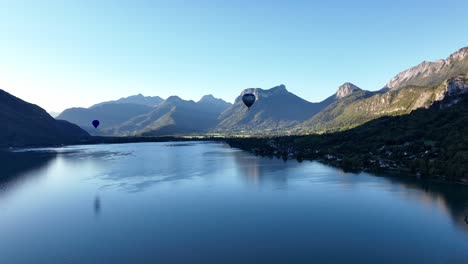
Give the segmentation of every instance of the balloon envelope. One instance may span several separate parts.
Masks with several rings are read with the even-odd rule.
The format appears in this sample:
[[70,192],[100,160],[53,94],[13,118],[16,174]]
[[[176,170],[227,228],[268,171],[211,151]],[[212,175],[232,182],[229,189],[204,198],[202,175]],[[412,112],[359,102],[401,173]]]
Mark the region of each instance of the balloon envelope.
[[252,106],[256,99],[255,95],[251,93],[247,93],[243,95],[242,99],[245,105],[249,108]]
[[101,123],[97,120],[93,120],[92,123],[92,124],[96,129],[99,125]]

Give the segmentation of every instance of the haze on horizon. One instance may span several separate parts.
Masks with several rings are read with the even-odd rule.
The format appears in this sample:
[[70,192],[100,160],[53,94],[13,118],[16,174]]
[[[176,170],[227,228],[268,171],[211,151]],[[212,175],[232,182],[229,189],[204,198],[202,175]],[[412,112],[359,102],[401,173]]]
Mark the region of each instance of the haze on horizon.
[[47,5],[34,1],[7,1],[0,3],[0,31],[2,38],[0,42],[0,88],[27,101],[37,104],[49,111],[61,111],[69,107],[87,107],[96,103],[137,94],[166,97],[176,94],[184,99],[198,100],[203,95],[210,93],[231,103],[243,88],[258,87],[266,89],[284,83],[288,90],[312,102],[321,101],[336,91],[337,87],[345,82],[351,82],[364,89],[375,90],[382,88],[389,79],[399,72],[426,60],[443,59],[460,48],[468,45],[468,22],[464,14],[468,13],[468,1],[393,1],[389,4],[372,1],[329,1],[324,3],[269,1],[228,1],[121,1],[49,1]]

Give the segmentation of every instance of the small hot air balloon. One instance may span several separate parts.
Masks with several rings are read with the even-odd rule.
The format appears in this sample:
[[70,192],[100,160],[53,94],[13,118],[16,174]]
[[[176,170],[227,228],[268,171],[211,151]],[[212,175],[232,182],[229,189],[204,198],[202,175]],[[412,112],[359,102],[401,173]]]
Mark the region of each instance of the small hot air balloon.
[[94,120],[93,119],[92,124],[96,129],[98,127],[100,123],[99,120]]
[[243,103],[249,108],[253,105],[256,99],[255,95],[251,93],[247,93],[243,95],[242,98]]

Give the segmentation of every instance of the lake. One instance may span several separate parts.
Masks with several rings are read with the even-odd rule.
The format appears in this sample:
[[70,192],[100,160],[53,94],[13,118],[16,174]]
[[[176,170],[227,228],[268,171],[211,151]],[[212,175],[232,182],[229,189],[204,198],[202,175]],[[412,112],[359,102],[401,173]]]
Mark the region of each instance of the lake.
[[2,160],[3,171],[0,180],[0,263],[267,263],[468,263],[468,225],[463,221],[468,212],[468,186],[427,182],[409,178],[376,176],[368,173],[349,173],[317,162],[274,159],[258,157],[220,143],[200,142],[168,142],[162,143],[76,146],[28,151],[25,159]]

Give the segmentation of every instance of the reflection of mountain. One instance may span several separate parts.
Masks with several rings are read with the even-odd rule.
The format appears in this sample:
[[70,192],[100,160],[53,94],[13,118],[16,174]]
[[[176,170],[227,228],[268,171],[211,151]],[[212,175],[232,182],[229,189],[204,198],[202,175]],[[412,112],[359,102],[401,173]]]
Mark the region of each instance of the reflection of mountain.
[[[381,178],[390,183],[392,187],[401,188],[401,192],[407,192],[412,195],[412,200],[416,198],[420,202],[439,207],[449,215],[458,228],[462,228],[468,232],[468,226],[464,221],[465,215],[468,215],[468,186],[453,184],[424,181],[412,178],[391,176],[386,175]],[[275,158],[263,158],[241,151],[235,151],[231,153],[237,169],[245,182],[249,184],[258,185],[272,185],[278,188],[284,189],[288,187],[288,181],[293,180],[296,176],[296,170],[301,164],[291,160],[283,162]],[[338,179],[333,179],[332,175],[327,175],[326,179],[319,177],[314,180],[323,181],[336,181],[343,186],[348,185],[360,184],[359,179],[353,178],[354,173],[347,173]],[[333,167],[336,173],[341,174],[339,168]],[[324,164],[322,166],[329,166]]]
[[428,181],[423,181],[405,177],[388,177],[384,177],[394,184],[399,184],[409,189],[420,190],[420,199],[425,202],[430,203],[436,203],[447,211],[450,215],[454,223],[464,228],[468,233],[468,225],[465,224],[463,220],[466,214],[468,216],[468,186],[456,184],[440,183]]
[[21,180],[21,176],[27,172],[39,169],[47,165],[51,161],[56,158],[57,154],[54,152],[0,152],[0,159],[2,163],[1,171],[0,176],[0,193],[4,190],[8,190],[10,185],[14,185],[17,181]]
[[[230,165],[225,158],[222,157],[223,152],[205,151],[212,149],[211,144],[196,142],[197,143],[177,142],[162,142],[160,143],[144,143],[138,144],[138,151],[134,151],[125,152],[126,146],[122,145],[115,147],[116,151],[95,151],[84,153],[77,152],[61,156],[65,159],[75,160],[78,158],[92,157],[93,161],[100,162],[103,160],[112,160],[115,158],[116,162],[111,165],[108,173],[99,176],[99,180],[106,183],[100,188],[115,188],[133,193],[141,192],[155,185],[186,180],[196,177],[213,177],[215,171],[219,170],[223,170]],[[124,162],[119,162],[120,157],[124,159]],[[213,146],[218,147],[218,143]]]
[[276,158],[262,158],[243,151],[236,151],[231,153],[234,159],[236,167],[247,183],[258,185],[259,184],[271,184],[283,188],[287,186],[288,177],[292,176],[288,174],[290,170],[295,168],[300,165],[295,161],[291,161],[283,162]]
[[[375,172],[370,175],[373,177],[378,177],[386,181],[391,183],[392,188],[398,189],[399,188],[410,195],[412,199],[417,200],[422,204],[428,205],[429,207],[434,206],[439,208],[450,216],[454,223],[468,232],[468,225],[464,223],[464,218],[468,213],[468,186],[459,184],[422,180],[412,177],[395,175],[391,175],[387,172],[377,173]],[[326,166],[332,167],[337,170],[341,170],[342,168],[322,163]],[[348,184],[355,183],[349,176],[349,180]],[[356,173],[347,171],[351,175]]]

